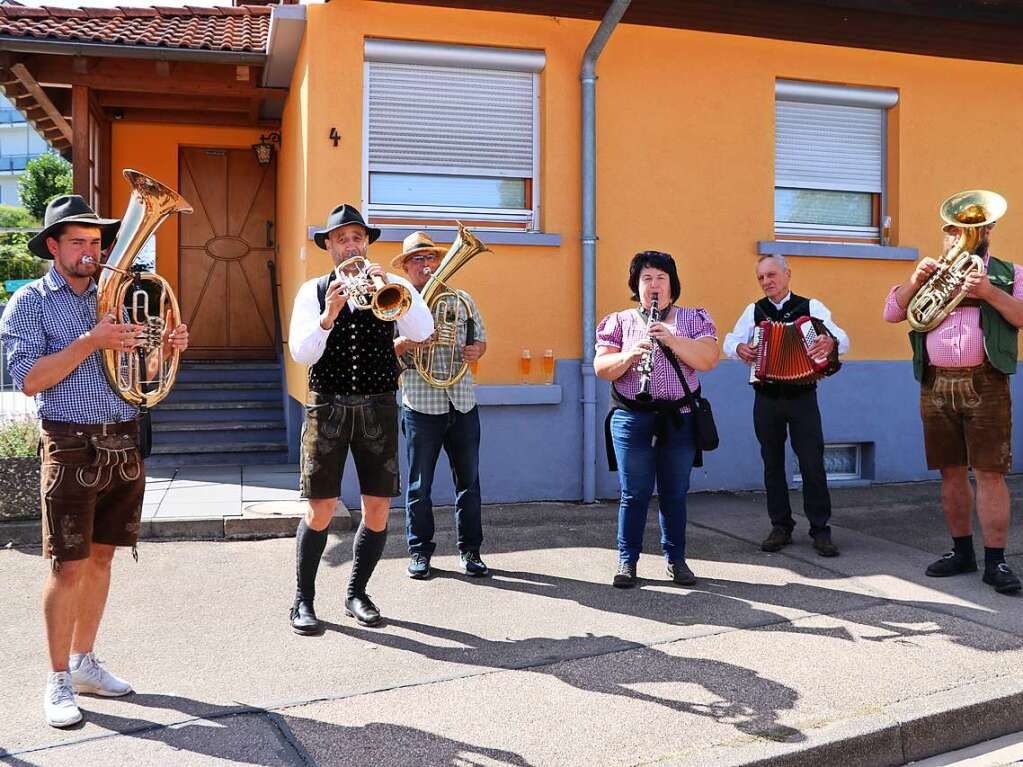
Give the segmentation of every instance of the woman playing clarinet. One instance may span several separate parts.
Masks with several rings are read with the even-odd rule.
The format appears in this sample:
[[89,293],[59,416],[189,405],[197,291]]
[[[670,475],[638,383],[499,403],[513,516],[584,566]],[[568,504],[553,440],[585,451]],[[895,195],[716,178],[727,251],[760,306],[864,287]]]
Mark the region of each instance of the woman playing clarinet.
[[697,581],[686,561],[686,500],[692,467],[698,464],[693,418],[681,376],[694,396],[700,391],[697,371],[708,371],[716,366],[719,356],[715,324],[705,309],[676,306],[681,290],[675,262],[669,254],[648,250],[634,255],[629,267],[628,286],[640,307],[612,313],[603,318],[596,331],[595,375],[611,382],[612,409],[605,423],[609,468],[618,472],[621,490],[618,524],[619,563],[611,585],[629,589],[637,584],[637,568],[649,504],[656,484],[658,492],[661,539],[668,577],[675,583],[688,586]]

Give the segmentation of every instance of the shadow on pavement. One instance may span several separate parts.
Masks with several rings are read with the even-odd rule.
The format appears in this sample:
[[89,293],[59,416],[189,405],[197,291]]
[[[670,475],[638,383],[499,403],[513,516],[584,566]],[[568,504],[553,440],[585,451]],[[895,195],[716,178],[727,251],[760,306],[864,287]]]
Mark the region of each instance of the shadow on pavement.
[[[523,670],[552,676],[582,691],[620,696],[642,702],[664,706],[674,711],[706,717],[734,727],[745,734],[778,742],[798,743],[807,739],[801,731],[778,724],[779,711],[793,709],[800,696],[795,690],[741,666],[714,660],[682,657],[613,636],[584,635],[565,638],[534,637],[517,640],[490,640],[458,630],[399,620],[388,620],[387,625],[445,641],[459,643],[461,647],[440,646],[406,636],[332,624],[327,627],[342,634],[395,649],[416,653],[435,661],[508,670]],[[653,695],[634,689],[630,685],[653,684],[698,685],[722,701],[703,703]],[[601,658],[599,666],[585,661]]]
[[[164,744],[172,749],[212,757],[229,762],[275,767],[284,764],[356,767],[376,767],[383,764],[457,765],[463,767],[496,763],[510,767],[529,767],[529,763],[516,753],[474,745],[410,727],[384,723],[370,723],[363,726],[344,726],[298,716],[237,706],[219,706],[179,696],[151,694],[136,694],[125,700],[136,705],[177,711],[195,719],[190,722],[168,726],[141,718],[133,718],[89,711],[88,718],[93,724],[121,735]],[[261,727],[264,731],[262,739],[254,736],[253,727]]]

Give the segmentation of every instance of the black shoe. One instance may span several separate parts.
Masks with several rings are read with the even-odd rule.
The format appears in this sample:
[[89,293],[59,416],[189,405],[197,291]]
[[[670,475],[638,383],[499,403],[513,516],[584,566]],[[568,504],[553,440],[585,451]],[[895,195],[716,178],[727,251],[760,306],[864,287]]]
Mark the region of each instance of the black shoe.
[[303,600],[297,600],[290,611],[290,619],[292,628],[295,633],[302,635],[316,635],[322,633],[324,628],[322,621],[318,620],[315,613],[312,602],[308,602]]
[[978,567],[974,556],[963,557],[951,551],[946,553],[939,559],[929,565],[924,573],[929,577],[945,577],[972,572],[976,572]]
[[811,533],[813,540],[813,547],[821,557],[833,557],[838,556],[840,552],[836,545],[832,542],[830,531],[815,533]]
[[410,556],[407,572],[410,578],[419,580],[428,578],[431,574],[430,561],[430,556],[422,553],[415,553]]
[[637,584],[636,565],[623,562],[619,564],[612,583],[613,587],[622,589],[634,587]]
[[478,551],[468,551],[461,554],[461,563],[466,575],[477,577],[485,576],[489,574],[489,570],[482,560]]
[[791,531],[785,528],[775,527],[771,531],[767,537],[761,544],[761,550],[767,552],[776,552],[791,542]]
[[666,568],[667,574],[675,584],[686,586],[694,585],[697,581],[696,577],[684,560],[668,561]]
[[993,568],[986,568],[982,578],[983,582],[993,587],[996,592],[1005,594],[1017,592],[1021,590],[1021,581],[1012,571],[1006,563],[1002,562]]
[[376,606],[366,594],[350,596],[345,600],[346,616],[353,617],[362,625],[367,626],[374,626],[380,624],[382,620],[381,614]]

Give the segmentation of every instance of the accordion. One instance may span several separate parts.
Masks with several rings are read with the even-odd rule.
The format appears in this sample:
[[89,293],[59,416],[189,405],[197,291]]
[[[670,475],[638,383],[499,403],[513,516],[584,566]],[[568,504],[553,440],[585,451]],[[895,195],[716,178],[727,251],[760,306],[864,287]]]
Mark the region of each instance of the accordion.
[[806,385],[837,372],[841,365],[838,359],[837,343],[828,357],[811,358],[807,352],[819,336],[828,334],[824,324],[818,319],[804,316],[791,323],[763,321],[756,327],[750,344],[756,352],[756,362],[751,366],[750,384],[767,382]]

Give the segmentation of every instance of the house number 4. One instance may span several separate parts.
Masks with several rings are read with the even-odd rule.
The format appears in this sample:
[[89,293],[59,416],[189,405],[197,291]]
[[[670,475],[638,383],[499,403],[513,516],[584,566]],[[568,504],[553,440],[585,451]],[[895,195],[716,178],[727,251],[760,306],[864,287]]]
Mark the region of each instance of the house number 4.
[[339,133],[337,132],[336,127],[331,127],[329,135],[329,139],[333,141],[334,148],[335,146],[336,148],[341,137]]

